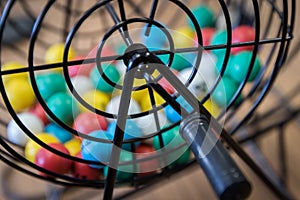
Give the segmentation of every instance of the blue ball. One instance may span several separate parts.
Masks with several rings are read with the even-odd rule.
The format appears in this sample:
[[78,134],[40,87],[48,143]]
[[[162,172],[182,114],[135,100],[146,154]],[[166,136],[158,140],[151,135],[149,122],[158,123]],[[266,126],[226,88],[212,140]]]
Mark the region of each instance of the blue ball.
[[[83,139],[81,148],[82,150],[82,158],[87,160],[100,162],[104,164],[109,162],[112,150],[113,144],[111,143],[104,143],[92,140],[87,139]],[[95,131],[90,133],[89,136],[96,137],[94,138],[104,139],[108,140],[108,135],[106,131],[98,130],[100,131]],[[91,164],[90,167],[99,169],[103,167],[104,166],[99,165],[95,165]]]
[[150,32],[148,36],[145,35],[146,31],[148,27],[147,26],[149,25],[147,25],[141,30],[141,34],[140,34],[142,42],[149,48],[161,48],[166,44],[168,40],[165,34],[162,29],[154,25],[151,26]]
[[[165,107],[165,113],[168,120],[172,123],[179,122],[177,121],[181,120],[181,115],[177,113],[173,107],[169,105]],[[181,96],[179,96],[176,100],[181,106],[183,110],[184,108],[187,112],[191,112],[193,109],[189,103]]]
[[50,124],[46,126],[44,130],[45,132],[50,134],[54,136],[62,143],[64,143],[72,139],[73,137],[73,135],[69,132],[64,129],[58,125],[54,123],[50,123]]
[[[136,138],[141,138],[142,136],[142,132],[140,128],[138,127],[136,123],[135,123],[131,120],[127,120],[126,123],[124,134],[124,140],[128,140]],[[116,127],[116,120],[109,125],[107,130],[108,136],[108,138],[112,140],[114,138]],[[126,150],[131,151],[131,143],[126,143],[122,145],[122,149]],[[139,142],[134,142],[135,146],[137,146],[141,143]]]

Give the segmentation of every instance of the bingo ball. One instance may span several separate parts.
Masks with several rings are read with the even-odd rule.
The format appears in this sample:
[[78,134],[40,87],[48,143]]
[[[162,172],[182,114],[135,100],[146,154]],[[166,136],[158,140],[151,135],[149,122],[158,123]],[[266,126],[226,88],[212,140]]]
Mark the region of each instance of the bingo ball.
[[[96,140],[95,139],[99,139],[109,140],[110,136],[106,131],[99,130],[95,131],[94,131],[89,134],[88,135],[94,138],[96,138],[94,139],[84,139],[82,140],[82,144],[81,148],[82,150],[81,155],[82,153],[82,158],[86,160],[100,162],[104,164],[109,162],[113,144],[111,143],[107,143],[101,142]],[[92,164],[91,163],[90,167],[99,169],[103,167],[102,165]]]
[[[244,51],[234,55],[230,62],[228,73],[231,78],[239,84],[244,80],[249,69],[251,60],[253,55],[253,53],[249,51]],[[261,68],[261,64],[260,59],[256,56],[253,67],[251,71],[250,75],[247,81],[250,82],[254,80],[256,80],[255,79],[259,73]]]
[[218,106],[210,99],[208,99],[203,105],[207,110],[213,117],[217,117],[220,112],[220,110]]
[[[192,12],[201,28],[209,27],[213,27],[215,24],[215,16],[213,10],[209,7],[205,5],[200,5],[192,9]],[[189,22],[190,26],[194,29],[194,24],[193,26],[191,19]]]
[[9,101],[11,105],[15,112],[20,112],[33,106],[35,102],[35,95],[32,87],[28,80],[21,78],[19,79],[14,79],[13,81],[9,81],[6,85],[5,90]]
[[58,125],[54,123],[51,123],[49,124],[45,127],[44,132],[45,132],[54,136],[62,143],[64,143],[72,139],[73,137],[73,135],[69,132]]
[[179,71],[183,70],[187,68],[191,68],[192,66],[193,60],[188,58],[186,55],[187,54],[175,54],[174,57],[171,67],[171,69],[173,69],[177,71]]
[[[60,63],[63,62],[64,50],[65,47],[64,44],[60,43],[58,44],[54,44],[48,48],[45,54],[45,55],[44,59],[46,64],[56,63]],[[69,48],[68,57],[68,61],[74,59],[76,55],[75,51],[71,48]],[[62,68],[57,68],[59,69],[52,69],[51,71],[61,72],[62,70]]]
[[[12,118],[7,127],[7,136],[8,140],[14,143],[23,147],[24,147],[29,140],[29,138],[26,134]],[[33,114],[28,112],[26,112],[18,114],[18,118],[29,131],[34,134],[37,134],[42,132],[44,128],[44,124],[43,123],[38,117]]]
[[67,94],[62,92],[58,93],[57,93],[50,97],[47,102],[47,105],[52,112],[58,119],[66,124],[71,124],[78,114],[79,113],[79,109],[77,105],[74,102],[73,98]]
[[[92,107],[99,110],[103,111],[107,108],[106,107],[110,100],[110,96],[107,94],[103,92],[99,91],[95,89],[88,91],[82,96],[83,100],[87,103]],[[80,104],[79,103],[79,108],[81,112],[83,112],[90,111],[87,108]]]
[[[149,30],[146,30],[149,28],[146,26],[142,29],[141,30],[141,34],[140,34],[142,42],[149,48],[161,48],[166,44],[168,40],[163,31],[164,30],[154,25],[153,24]],[[146,32],[149,31],[149,35],[146,35]]]
[[178,29],[171,33],[174,41],[175,48],[186,48],[194,46],[194,30],[189,27],[182,27]]
[[68,72],[70,77],[81,76],[89,77],[91,70],[94,68],[95,64],[96,63],[88,63],[85,61],[86,57],[84,56],[78,56],[73,59],[75,60],[83,60],[83,62],[82,63],[77,65],[71,66],[68,67]]
[[155,174],[157,169],[160,169],[160,165],[158,159],[159,158],[154,158],[150,159],[150,156],[151,157],[156,155],[156,152],[154,148],[150,145],[144,144],[142,144],[137,147],[136,148],[135,152],[136,152],[136,160],[149,158],[149,159],[150,160],[140,162],[139,164],[139,168],[140,170],[138,175],[141,176],[147,176],[153,174]]
[[[140,138],[142,137],[142,132],[138,126],[134,121],[129,119],[126,122],[124,133],[123,141],[126,140],[128,140]],[[114,139],[116,127],[117,125],[116,121],[114,121],[108,126],[107,133],[109,139],[112,140]],[[129,151],[133,148],[131,148],[131,143],[126,143],[122,144],[122,149],[124,149]],[[140,142],[134,142],[135,147],[136,146],[140,144]]]
[[[87,164],[75,161],[73,164],[72,170],[71,170],[73,177],[86,180],[98,180],[100,176],[100,170],[92,168]],[[76,155],[76,157],[81,158],[82,158],[81,152]]]
[[[7,82],[11,80],[20,79],[18,78],[28,79],[28,75],[25,73],[16,73],[14,74],[4,75],[3,74],[2,79],[5,86]],[[8,62],[4,64],[1,67],[1,71],[3,71],[3,72],[7,70],[14,70],[18,69],[25,68],[25,66],[18,62]]]
[[[114,86],[110,84],[112,83],[107,82],[103,76],[103,74],[100,74],[100,73],[97,66],[96,65],[92,71],[91,70],[90,77],[95,88],[105,93],[112,93],[114,89]],[[109,80],[114,84],[117,84],[119,81],[121,77],[119,72],[114,65],[110,64],[111,65],[102,66],[102,68],[104,75],[106,75]]]
[[[227,31],[225,30],[220,30],[216,31],[211,40],[211,45],[223,45],[227,44]],[[226,48],[221,48],[223,49],[219,49],[211,50],[211,51],[218,59],[223,60],[225,56],[226,50]]]
[[159,111],[158,113],[157,111],[157,122],[154,113],[139,117],[135,119],[132,119],[138,126],[141,129],[143,137],[144,136],[148,136],[159,131],[161,127],[167,124],[168,122],[166,117],[163,111]]
[[[171,105],[167,105],[164,110],[166,114],[167,119],[172,123],[175,123],[179,121],[180,119],[181,121],[181,115],[175,111],[175,110]],[[181,96],[180,96],[175,100],[181,105],[182,109],[186,110],[187,112],[191,112],[193,109],[189,103]]]
[[[214,28],[209,27],[201,29],[202,36],[203,46],[208,46],[211,42],[211,40],[216,31],[216,29]],[[196,34],[195,33],[194,40],[195,44],[193,45],[197,46],[199,41],[197,40],[199,40]]]
[[[72,160],[70,160],[54,153],[44,148],[41,148],[37,153],[36,155],[35,162],[38,166],[43,168],[49,171],[60,174],[65,174],[69,172],[71,168],[72,164]],[[65,154],[69,155],[68,151],[63,144],[57,143],[53,143],[51,144],[47,144],[51,147]]]
[[79,114],[74,121],[73,125],[73,129],[74,129],[80,133],[87,134],[94,131],[99,130],[106,130],[108,125],[106,118],[100,115],[98,115],[94,113],[89,112],[85,112],[80,114]]
[[[153,147],[158,151],[163,154],[162,158],[163,156],[164,163],[168,165],[171,164],[171,168],[172,167],[176,165],[181,165],[185,164],[189,161],[190,157],[190,150],[189,150],[187,145],[183,145],[185,144],[185,142],[182,138],[179,133],[179,127],[177,126],[175,127],[162,133],[163,145],[165,147],[163,147],[165,151],[162,151],[159,136],[155,136],[153,140]],[[178,146],[182,146],[182,148],[180,148],[171,153],[167,151],[172,151],[174,149],[180,147]]]
[[73,138],[73,139],[68,141],[65,143],[64,144],[67,149],[69,152],[71,156],[76,156],[81,150],[81,140],[77,138]]
[[44,73],[42,74],[38,74],[36,77],[36,81],[38,89],[43,99],[47,101],[50,97],[57,93],[66,91],[66,84],[64,79],[62,75],[58,73]]
[[[144,113],[144,111],[148,111],[152,109],[153,107],[152,103],[151,102],[150,96],[149,94],[145,96],[144,96],[143,100],[140,103],[141,109]],[[165,103],[165,101],[158,93],[154,91],[153,94],[154,94],[155,104],[156,107],[161,105],[161,104]]]
[[[73,86],[75,91],[77,92],[79,96],[81,96],[88,91],[89,91],[93,89],[94,89],[92,82],[88,77],[80,75],[76,76],[71,78],[71,82]],[[73,91],[68,91],[71,93],[73,93]]]
[[[135,167],[132,163],[131,163],[124,165],[122,165],[122,163],[127,162],[129,162],[133,160],[133,156],[132,153],[125,151],[121,151],[120,156],[120,160],[119,164],[120,164],[117,169],[116,178],[118,180],[127,180],[133,178],[133,173],[140,171],[139,169],[139,165],[137,163]],[[106,179],[108,172],[108,168],[106,165],[104,168],[104,176]],[[136,171],[133,170],[136,168]]]
[[218,106],[222,107],[226,107],[236,92],[238,88],[238,85],[231,79],[225,76],[224,76],[219,83],[215,89],[212,94],[212,99]]
[[40,103],[36,103],[34,107],[30,110],[30,112],[39,118],[44,124],[45,125],[46,125],[50,122],[48,118],[44,109]]
[[[107,104],[106,111],[108,113],[117,115],[118,114],[121,98],[121,96],[115,96],[115,97],[111,99],[109,103]],[[128,114],[135,114],[140,113],[140,109],[141,111],[139,104],[133,99],[131,99],[130,102],[128,110]],[[111,119],[107,119],[110,121],[111,121]]]
[[[34,141],[35,140],[30,139],[27,143],[25,147],[25,156],[29,161],[34,162],[35,160],[36,155],[38,151],[42,148],[39,144]],[[55,137],[52,135],[45,133],[41,133],[36,135],[36,137],[41,141],[46,144],[55,143],[59,143],[59,140]]]
[[[250,42],[255,40],[255,28],[254,28],[251,26],[245,25],[243,25],[236,28],[232,31],[232,43],[237,43]],[[232,48],[231,51],[234,54],[236,54],[242,51],[249,51],[253,50],[254,46],[250,45],[252,46],[245,46]]]

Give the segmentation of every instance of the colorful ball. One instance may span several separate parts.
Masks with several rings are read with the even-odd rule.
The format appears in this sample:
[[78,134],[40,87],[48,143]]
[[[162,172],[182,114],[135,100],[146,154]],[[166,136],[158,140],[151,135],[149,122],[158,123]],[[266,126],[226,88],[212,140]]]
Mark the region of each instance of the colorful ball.
[[[95,89],[93,90],[87,91],[82,97],[84,101],[94,108],[103,111],[105,111],[106,107],[110,100],[110,96],[107,94],[102,92]],[[85,112],[89,111],[88,109],[83,106],[84,105],[79,104],[79,108],[81,112]]]
[[191,68],[192,67],[192,63],[194,62],[193,60],[188,58],[186,55],[187,54],[175,54],[174,57],[174,59],[172,63],[171,68],[172,69],[179,71],[183,70],[187,68]]
[[[220,30],[216,31],[211,40],[211,45],[223,45],[227,44],[227,31],[225,30]],[[223,49],[219,49],[211,50],[212,53],[215,54],[218,59],[223,60],[225,56],[226,50],[225,48],[221,48]]]
[[[209,7],[205,5],[200,5],[192,9],[192,12],[201,28],[209,27],[213,27],[215,24],[215,16],[213,10]],[[190,26],[194,29],[195,28],[190,19],[189,22]]]
[[89,77],[91,70],[94,68],[95,64],[96,63],[87,63],[87,61],[85,61],[86,57],[84,56],[77,56],[73,59],[76,60],[84,60],[81,64],[77,65],[69,66],[68,69],[69,75],[70,77],[81,76]]
[[212,94],[212,99],[218,106],[222,107],[226,107],[236,92],[238,88],[238,85],[231,79],[225,76],[224,76],[219,83],[215,89]]
[[[42,147],[37,143],[34,140],[30,139],[27,143],[25,147],[25,155],[26,159],[32,162],[34,162],[36,157],[36,155],[38,152]],[[52,135],[45,133],[39,133],[41,134],[37,134],[36,136],[38,139],[46,144],[55,143],[59,143],[59,140],[55,137]]]
[[71,156],[76,156],[81,150],[81,140],[77,138],[74,138],[70,140],[63,144],[65,145],[65,146],[68,150]]
[[[141,109],[144,113],[144,111],[148,111],[152,109],[153,107],[151,101],[149,93],[148,95],[144,96],[143,100],[140,103]],[[154,96],[155,102],[156,107],[161,105],[161,104],[165,103],[165,101],[158,93],[154,91]]]
[[[43,168],[49,171],[60,174],[65,174],[69,172],[71,168],[72,164],[72,160],[70,160],[54,153],[44,148],[41,148],[36,155],[35,162],[38,166]],[[67,149],[65,148],[63,144],[57,143],[52,143],[54,144],[49,144],[49,146],[65,154],[69,155],[69,153]]]
[[[94,87],[101,91],[105,93],[112,93],[114,89],[114,87],[107,82],[103,77],[103,74],[100,74],[99,70],[98,70],[97,66],[91,71],[90,76],[90,77],[93,83]],[[117,84],[119,81],[121,77],[120,74],[114,65],[110,64],[111,65],[102,66],[103,72],[107,77],[107,78],[115,84]]]
[[[46,64],[56,63],[60,63],[63,62],[64,50],[65,47],[64,44],[60,43],[56,44],[54,44],[49,47],[46,52],[45,55],[44,59]],[[75,58],[76,54],[74,50],[75,49],[70,48],[68,54],[68,61],[71,60],[73,60]],[[53,69],[50,71],[61,72],[62,70],[62,68],[56,68],[58,69]]]
[[21,78],[20,79],[16,79],[12,81],[7,82],[5,90],[8,97],[10,103],[15,112],[20,112],[30,108],[30,107],[34,105],[35,101],[35,95],[32,87],[28,80]]
[[[253,53],[248,51],[243,51],[233,56],[233,57],[230,63],[228,71],[229,71],[229,76],[235,81],[239,84],[243,81],[246,76],[247,72],[248,72],[250,63],[253,55]],[[256,80],[255,79],[259,73],[261,68],[261,64],[260,59],[256,56],[254,64],[249,77],[247,81],[250,82],[254,80]]]
[[[127,120],[126,123],[124,133],[123,141],[126,140],[137,139],[142,137],[142,132],[136,123],[132,120]],[[117,124],[116,121],[113,121],[108,127],[107,131],[107,135],[110,140],[113,140],[115,135],[115,132]],[[122,145],[122,149],[124,149],[130,151],[132,150],[131,145],[131,143],[125,143]],[[139,142],[134,142],[134,145],[137,146],[141,143]]]
[[30,112],[39,118],[44,124],[45,125],[46,125],[50,122],[43,107],[42,107],[40,103],[36,103],[34,107],[30,110]]
[[[250,42],[255,40],[255,36],[256,32],[254,27],[246,25],[242,25],[234,29],[232,33],[232,43],[239,43]],[[236,54],[242,51],[249,51],[253,50],[254,46],[253,45],[249,45],[249,46],[236,47],[231,49],[232,54]]]
[[[6,75],[4,75],[3,74],[2,79],[5,86],[7,82],[11,80],[19,79],[19,78],[27,80],[29,75],[24,72],[24,73],[18,73]],[[1,71],[13,70],[25,68],[25,66],[18,62],[17,62],[11,61],[13,62],[8,62],[2,65],[1,67]]]
[[[179,127],[177,126],[175,127],[162,133],[162,137],[164,145],[163,147],[166,151],[170,151],[175,148],[177,148],[182,145],[186,143],[185,142],[182,138],[179,133]],[[190,157],[190,151],[186,145],[182,146],[184,147],[178,149],[173,152],[168,154],[168,155],[164,154],[165,157],[161,158],[163,159],[165,164],[167,165],[171,164],[171,168],[172,167],[176,165],[181,165],[185,164],[189,161]],[[159,136],[155,136],[153,140],[153,146],[156,150],[161,151],[162,154],[165,151],[162,151]]]
[[[76,92],[81,96],[88,91],[92,90],[93,89],[94,89],[93,85],[91,81],[88,77],[80,75],[76,76],[71,78],[71,82]],[[73,92],[68,90],[72,95]]]
[[[22,130],[16,122],[12,119],[9,123],[7,127],[7,136],[8,140],[14,143],[23,147],[24,147],[29,140],[29,138],[26,133]],[[22,123],[31,133],[36,134],[40,133],[42,132],[44,128],[44,124],[43,123],[39,118],[32,114],[28,112],[26,112],[18,114],[18,117]]]
[[[132,178],[133,178],[133,173],[135,173],[139,171],[139,166],[137,163],[136,167],[136,171],[134,171],[135,168],[133,164],[128,164],[124,165],[120,165],[117,169],[116,179],[119,180],[128,180]],[[132,153],[125,151],[121,151],[120,158],[120,164],[125,162],[129,162],[133,160],[133,156]],[[104,177],[107,177],[108,173],[108,166],[104,167]]]
[[[181,115],[175,111],[175,110],[171,105],[167,105],[164,110],[166,114],[167,119],[172,123],[179,122],[177,121],[181,120]],[[181,105],[182,109],[183,109],[188,112],[191,112],[193,109],[189,103],[181,96],[180,96],[175,100]]]
[[180,28],[175,30],[171,33],[174,41],[175,48],[184,48],[193,47],[194,45],[194,30],[189,27],[182,27]]
[[158,118],[159,127],[156,126],[158,125],[156,122],[155,117],[153,113],[151,114],[134,119],[132,119],[138,126],[141,129],[143,136],[147,136],[156,132],[160,130],[160,128],[168,123],[167,118],[164,113],[165,112],[160,111],[156,113]]
[[106,130],[108,126],[108,124],[105,117],[92,113],[88,112],[84,112],[84,113],[79,114],[74,121],[73,126],[74,129],[80,133],[87,134],[97,130]]
[[[209,27],[201,29],[202,37],[203,46],[207,46],[210,45],[211,41],[212,38],[216,31],[216,29],[214,28]],[[198,46],[199,39],[196,34],[196,32],[194,38],[195,46]]]
[[[100,176],[100,170],[92,168],[87,164],[79,162],[75,162],[74,161],[72,170],[71,170],[73,177],[86,180],[98,180]],[[81,158],[82,158],[81,152],[76,155],[76,157]]]
[[[141,176],[148,176],[156,173],[159,168],[160,170],[160,164],[158,158],[155,158],[145,161],[139,163],[139,170],[140,170],[138,175]],[[136,160],[149,158],[156,155],[156,151],[155,150],[151,145],[142,144],[137,147],[136,148]]]
[[36,81],[38,89],[43,99],[47,101],[50,97],[57,93],[66,91],[66,84],[64,79],[62,75],[58,73],[50,73],[46,74],[38,74],[36,77]]
[[51,123],[49,124],[45,127],[44,132],[46,132],[54,136],[62,143],[64,143],[72,139],[73,137],[73,135],[69,132],[58,125],[54,123]]
[[[104,163],[104,164],[109,162],[112,150],[113,143],[105,143],[99,142],[95,140],[83,139],[81,148],[82,150],[82,155],[83,159],[91,161],[94,161]],[[88,135],[97,139],[102,139],[109,140],[109,134],[105,131],[99,130],[90,133]],[[91,164],[90,167],[99,169],[104,167],[101,165]]]
[[48,99],[47,104],[49,108],[58,119],[66,124],[72,124],[73,121],[79,113],[79,109],[77,105],[74,102],[73,98],[67,94],[62,92],[55,94]]
[[[121,96],[115,96],[115,97],[111,99],[109,103],[107,104],[106,111],[108,113],[117,115],[119,110],[121,98]],[[141,110],[139,105],[133,98],[132,100],[131,98],[130,103],[128,110],[128,114],[135,114],[140,113]],[[109,119],[107,120],[111,121],[113,120]]]
[[220,112],[220,110],[218,106],[210,99],[208,99],[203,105],[213,117],[217,117]]
[[162,46],[168,42],[167,38],[165,35],[165,34],[162,29],[154,25],[152,25],[150,30],[149,35],[145,35],[146,32],[148,27],[147,28],[147,24],[142,30],[141,28],[141,32],[140,34],[142,42],[149,48],[159,48],[164,47]]

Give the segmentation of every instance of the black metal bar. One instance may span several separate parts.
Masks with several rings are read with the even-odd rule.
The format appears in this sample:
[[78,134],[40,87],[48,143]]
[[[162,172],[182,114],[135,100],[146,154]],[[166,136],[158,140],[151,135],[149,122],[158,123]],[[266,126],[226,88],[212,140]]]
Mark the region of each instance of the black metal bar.
[[[159,0],[153,0],[153,2],[149,18],[152,20],[154,20],[155,14],[157,9],[158,1]],[[153,23],[148,23],[147,27],[145,31],[145,36],[149,36],[152,24]]]
[[125,127],[128,113],[129,105],[130,105],[131,93],[133,86],[134,78],[136,70],[135,67],[139,64],[133,61],[129,63],[128,69],[124,79],[124,84],[121,96],[120,103],[117,120],[115,133],[113,141],[112,151],[109,163],[108,176],[107,174],[106,182],[104,190],[104,194],[103,199],[107,200],[108,199],[112,199],[117,170],[118,168],[119,161],[124,134]]

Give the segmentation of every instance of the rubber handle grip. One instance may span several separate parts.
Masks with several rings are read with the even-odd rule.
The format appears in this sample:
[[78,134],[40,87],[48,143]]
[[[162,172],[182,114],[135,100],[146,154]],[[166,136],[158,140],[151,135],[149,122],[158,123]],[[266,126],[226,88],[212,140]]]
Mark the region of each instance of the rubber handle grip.
[[227,150],[223,145],[214,132],[209,128],[208,121],[205,117],[203,120],[203,118],[196,114],[197,115],[192,115],[185,119],[181,124],[180,132],[182,136],[190,146],[192,152],[205,173],[212,186],[219,198],[223,200],[228,199],[232,200],[237,199],[244,199],[248,197],[251,191],[251,186],[239,168],[234,161],[230,156]]

